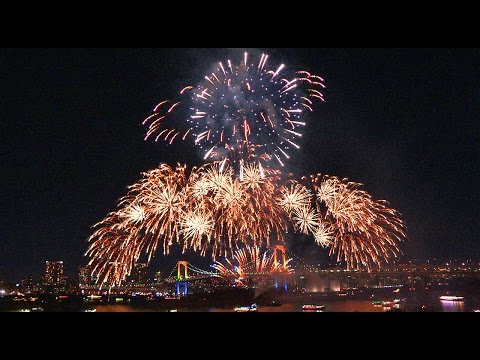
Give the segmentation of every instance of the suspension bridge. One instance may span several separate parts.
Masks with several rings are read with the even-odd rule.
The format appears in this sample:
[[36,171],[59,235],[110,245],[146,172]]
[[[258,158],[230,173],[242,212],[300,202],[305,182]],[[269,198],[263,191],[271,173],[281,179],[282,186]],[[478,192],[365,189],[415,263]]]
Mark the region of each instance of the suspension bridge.
[[175,286],[175,292],[177,296],[188,296],[189,292],[189,286],[201,281],[207,281],[230,282],[242,286],[249,287],[260,286],[265,287],[268,283],[273,282],[273,286],[277,288],[281,286],[287,291],[287,275],[294,273],[287,255],[287,248],[283,245],[275,245],[272,249],[273,255],[268,256],[249,258],[244,253],[236,256],[239,264],[235,265],[228,259],[224,260],[231,266],[229,268],[218,262],[212,266],[213,270],[203,270],[184,260],[178,261],[164,282]]

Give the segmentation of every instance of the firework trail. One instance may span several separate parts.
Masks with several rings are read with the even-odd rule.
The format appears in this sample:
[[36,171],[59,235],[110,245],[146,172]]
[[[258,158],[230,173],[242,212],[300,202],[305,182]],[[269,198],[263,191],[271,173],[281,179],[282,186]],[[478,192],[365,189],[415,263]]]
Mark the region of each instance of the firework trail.
[[255,145],[258,155],[267,154],[282,166],[290,157],[291,151],[300,148],[299,142],[306,124],[306,114],[313,111],[316,102],[324,100],[321,90],[325,87],[323,78],[304,71],[291,72],[284,64],[271,68],[268,61],[269,56],[264,54],[258,59],[251,58],[247,52],[239,64],[234,63],[230,60],[218,63],[211,73],[206,74],[198,85],[183,87],[175,101],[165,100],[157,104],[148,118],[142,123],[148,127],[145,138],[164,141],[171,144],[177,140],[192,140],[203,152],[202,159],[221,161],[227,157],[233,166],[246,155],[246,146]]

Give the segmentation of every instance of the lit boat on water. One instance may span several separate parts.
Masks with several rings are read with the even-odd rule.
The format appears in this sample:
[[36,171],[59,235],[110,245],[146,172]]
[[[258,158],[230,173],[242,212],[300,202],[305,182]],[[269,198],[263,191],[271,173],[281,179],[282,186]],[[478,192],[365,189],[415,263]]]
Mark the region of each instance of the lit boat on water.
[[305,311],[323,311],[327,308],[323,305],[311,304],[305,304],[307,305],[303,305],[302,309]]
[[461,296],[457,296],[443,295],[445,296],[440,296],[439,299],[443,301],[463,301],[464,299],[465,298]]
[[381,303],[382,307],[394,307],[400,304],[401,300],[399,299],[394,299],[393,301],[389,300],[383,301]]
[[247,306],[238,307],[234,308],[235,313],[236,312],[254,312],[258,311],[258,308],[256,304],[251,304],[253,305]]

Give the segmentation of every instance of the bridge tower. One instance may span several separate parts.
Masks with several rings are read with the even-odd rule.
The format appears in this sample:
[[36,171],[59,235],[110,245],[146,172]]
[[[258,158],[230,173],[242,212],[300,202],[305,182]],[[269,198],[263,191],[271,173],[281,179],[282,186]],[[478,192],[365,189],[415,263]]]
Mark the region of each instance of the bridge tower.
[[[179,261],[177,264],[177,270],[176,291],[176,295],[179,296],[181,295],[186,296],[188,295],[188,262],[186,261]],[[183,269],[183,274],[182,272]]]
[[[283,245],[275,245],[273,249],[274,251],[274,261],[275,267],[279,266],[280,264],[279,259],[281,256],[281,266],[283,271],[285,271],[287,267],[286,247]],[[283,276],[283,286],[285,291],[289,290],[288,289],[288,286],[286,276]],[[278,288],[279,284],[278,283],[278,275],[276,275],[275,278],[275,288],[279,289]]]
[[[178,261],[177,266],[177,278],[178,282],[179,280],[188,279],[188,262],[186,261]],[[182,266],[184,271],[182,275]]]
[[279,264],[279,255],[281,256],[282,266],[283,269],[286,269],[287,265],[286,251],[286,247],[283,245],[275,245],[274,248],[274,260],[275,266],[278,266]]

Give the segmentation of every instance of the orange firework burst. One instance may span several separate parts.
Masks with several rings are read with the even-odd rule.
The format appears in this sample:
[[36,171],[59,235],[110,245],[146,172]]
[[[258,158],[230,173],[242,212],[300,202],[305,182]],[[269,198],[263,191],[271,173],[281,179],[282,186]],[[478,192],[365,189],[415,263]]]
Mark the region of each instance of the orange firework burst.
[[[174,169],[163,163],[157,169],[144,173],[142,179],[131,187],[127,195],[120,200],[118,210],[96,225],[97,229],[89,239],[91,243],[87,253],[97,275],[106,283],[118,283],[130,273],[133,264],[143,253],[147,254],[149,262],[160,244],[165,255],[172,244],[178,243],[186,250],[191,249],[205,255],[210,252],[214,258],[220,254],[227,256],[231,252],[246,245],[269,246],[271,242],[283,243],[283,234],[291,227],[296,232],[311,235],[319,246],[330,248],[330,255],[337,254],[337,261],[345,261],[349,268],[370,268],[399,255],[398,243],[405,237],[404,226],[397,212],[384,201],[374,201],[369,194],[360,189],[361,184],[350,182],[333,177],[317,175],[302,179],[303,184],[290,180],[284,185],[280,171],[262,167],[258,162],[241,163],[238,177],[229,165],[217,162],[187,171],[186,166],[179,165]],[[255,253],[252,247],[248,254],[241,251],[235,254],[237,261],[251,261]]]
[[358,268],[363,267],[370,269],[372,264],[380,266],[382,262],[397,257],[400,253],[398,244],[405,236],[405,227],[398,212],[390,207],[386,201],[373,200],[369,194],[360,188],[362,184],[351,182],[346,179],[341,180],[336,177],[318,175],[310,177],[309,183],[316,195],[315,208],[322,219],[318,231],[314,233],[316,241],[322,244],[330,244],[330,255],[337,254],[337,261],[345,261],[348,268]]
[[[184,250],[192,249],[204,255],[210,250],[214,258],[220,253],[225,254],[247,243],[252,243],[257,245],[270,244],[271,239],[282,243],[288,225],[287,218],[276,200],[279,196],[278,171],[263,169],[259,163],[249,163],[241,166],[240,171],[242,175],[238,178],[227,164],[212,163],[199,168],[193,168],[188,175],[186,167],[179,165],[174,169],[163,163],[157,169],[144,173],[142,180],[130,187],[127,195],[120,200],[118,210],[96,225],[97,229],[89,239],[91,244],[86,254],[92,258],[90,263],[95,265],[94,273],[99,274],[103,282],[111,282],[110,274],[115,273],[115,281],[123,279],[131,270],[132,264],[139,259],[142,253],[147,253],[149,262],[161,243],[164,254],[168,254],[171,244],[180,243]],[[123,264],[120,268],[117,263]]]
[[251,279],[261,279],[267,275],[278,274],[289,274],[293,273],[290,263],[292,259],[287,259],[284,265],[276,261],[274,254],[262,249],[257,246],[248,246],[234,252],[232,259],[227,258],[222,262],[216,261],[212,266],[220,275],[222,277],[241,285],[246,285],[246,280]]

